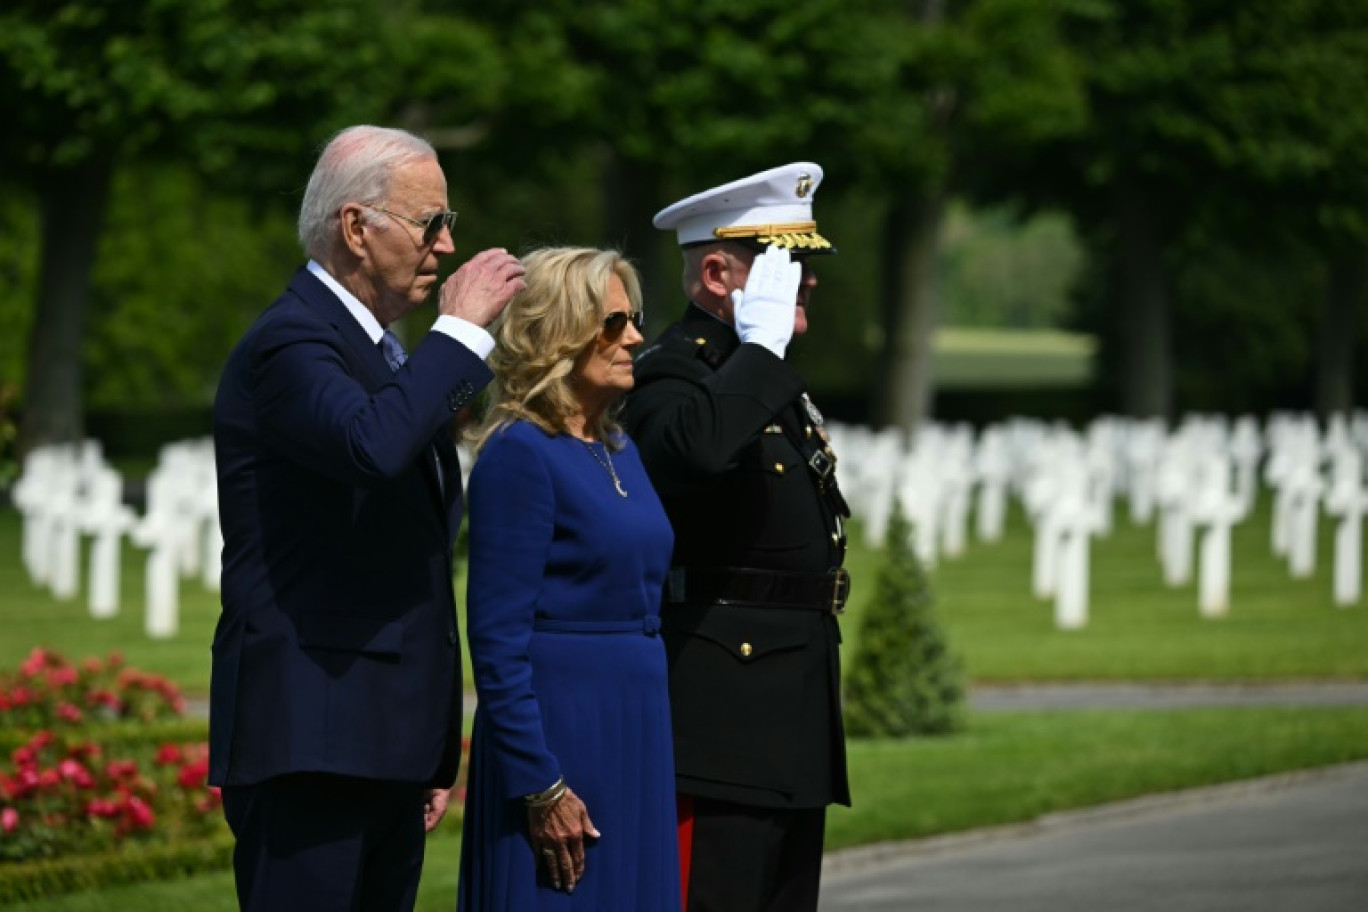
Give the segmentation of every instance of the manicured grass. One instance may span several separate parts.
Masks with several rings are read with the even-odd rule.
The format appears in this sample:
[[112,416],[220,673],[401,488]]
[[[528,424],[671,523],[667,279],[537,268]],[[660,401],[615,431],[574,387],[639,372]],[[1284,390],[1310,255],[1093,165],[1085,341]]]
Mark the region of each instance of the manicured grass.
[[1200,709],[1164,712],[1088,712],[973,715],[967,730],[952,737],[850,743],[853,808],[833,808],[829,814],[827,847],[833,849],[894,839],[904,839],[1031,819],[1049,813],[1138,796],[1368,758],[1368,707]]
[[0,668],[13,669],[35,644],[53,648],[73,660],[116,652],[122,653],[131,666],[170,677],[191,693],[208,693],[210,646],[219,611],[218,594],[207,591],[196,579],[183,580],[180,589],[180,633],[174,638],[153,641],[144,634],[144,577],[147,551],[124,542],[121,565],[121,608],[115,618],[96,620],[89,617],[85,584],[88,564],[84,554],[81,565],[82,589],[74,601],[57,601],[47,590],[33,586],[23,565],[21,547],[21,518],[14,508],[0,509],[0,624],[6,632],[0,639]]
[[938,386],[948,390],[1062,387],[1080,387],[1090,382],[1095,345],[1093,337],[1055,331],[1007,331],[960,328],[943,328],[937,331],[934,341],[934,370]]
[[[1047,813],[1156,792],[1259,776],[1282,771],[1368,758],[1368,707],[1295,709],[1253,708],[1164,712],[1094,712],[973,715],[967,731],[954,737],[887,742],[856,741],[850,747],[854,808],[830,810],[827,843],[829,849],[1029,820]],[[136,909],[140,912],[228,912],[236,908],[231,876],[225,873],[81,894],[15,906],[28,912],[102,912],[109,909]],[[449,912],[454,906],[459,854],[459,834],[446,826],[429,842],[418,908],[424,912]]]

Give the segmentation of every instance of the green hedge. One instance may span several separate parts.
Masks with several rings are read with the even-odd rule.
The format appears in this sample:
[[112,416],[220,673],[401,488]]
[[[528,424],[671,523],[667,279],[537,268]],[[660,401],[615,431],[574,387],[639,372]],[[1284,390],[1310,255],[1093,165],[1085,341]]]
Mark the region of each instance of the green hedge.
[[167,846],[128,846],[118,852],[4,864],[0,866],[0,906],[81,891],[102,889],[113,886],[153,880],[163,880],[228,869],[231,865],[233,842],[231,836],[224,835],[211,839],[191,841]]
[[[54,728],[53,732],[64,736],[76,735],[85,740],[97,743],[105,750],[125,750],[148,744],[157,745],[168,742],[179,743],[208,740],[208,722],[203,719],[177,719],[159,722],[135,724],[120,722],[92,725],[84,724]],[[28,741],[35,733],[30,729],[0,729],[0,755],[8,754]]]

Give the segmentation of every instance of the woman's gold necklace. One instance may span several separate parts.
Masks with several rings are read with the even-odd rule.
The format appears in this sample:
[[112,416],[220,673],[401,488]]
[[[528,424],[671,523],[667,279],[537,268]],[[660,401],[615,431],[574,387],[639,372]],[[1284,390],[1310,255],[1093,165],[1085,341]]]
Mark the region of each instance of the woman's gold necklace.
[[623,487],[621,481],[614,468],[606,442],[604,446],[604,458],[600,458],[598,453],[589,441],[581,440],[592,456],[608,473],[618,494],[624,498],[628,496],[628,492]]

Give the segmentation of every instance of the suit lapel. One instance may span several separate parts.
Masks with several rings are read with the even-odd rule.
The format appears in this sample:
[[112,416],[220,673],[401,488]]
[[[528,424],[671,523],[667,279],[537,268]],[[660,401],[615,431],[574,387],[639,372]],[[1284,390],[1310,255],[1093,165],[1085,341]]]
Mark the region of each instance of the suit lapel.
[[301,269],[292,280],[290,288],[337,330],[344,344],[344,351],[356,377],[367,391],[373,393],[393,378],[393,373],[379,348],[334,293],[307,269]]
[[[394,379],[394,373],[377,344],[373,343],[364,329],[332,291],[305,267],[297,273],[290,283],[290,289],[294,292],[336,329],[343,344],[343,353],[354,375],[368,393],[373,394]],[[437,467],[433,459],[434,449],[442,465],[442,470],[449,486],[453,473],[459,485],[459,470],[455,451],[443,429],[418,455],[419,472],[423,480],[424,495],[446,525],[448,521],[446,500],[436,474]],[[449,454],[444,453],[442,445],[444,440]]]

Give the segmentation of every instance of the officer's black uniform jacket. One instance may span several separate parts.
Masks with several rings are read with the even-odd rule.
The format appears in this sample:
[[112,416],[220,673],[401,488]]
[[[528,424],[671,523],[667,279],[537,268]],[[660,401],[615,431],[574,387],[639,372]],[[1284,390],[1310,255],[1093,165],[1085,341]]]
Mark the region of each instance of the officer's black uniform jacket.
[[[622,415],[674,526],[674,567],[744,568],[820,574],[841,565],[843,542],[837,542],[836,508],[821,492],[805,461],[814,422],[802,404],[803,382],[792,367],[758,344],[742,344],[731,327],[693,306],[636,360],[634,389]],[[661,614],[669,662],[678,787],[682,793],[770,808],[811,808],[850,802],[839,694],[839,625],[830,612],[692,601],[672,603],[667,595]]]

